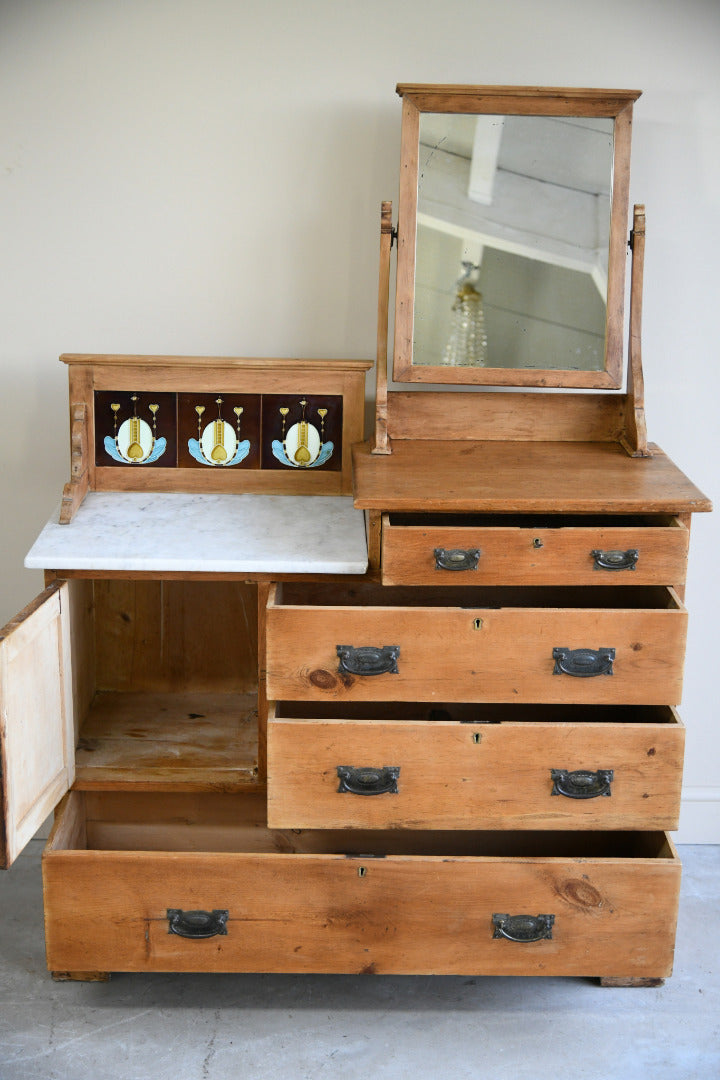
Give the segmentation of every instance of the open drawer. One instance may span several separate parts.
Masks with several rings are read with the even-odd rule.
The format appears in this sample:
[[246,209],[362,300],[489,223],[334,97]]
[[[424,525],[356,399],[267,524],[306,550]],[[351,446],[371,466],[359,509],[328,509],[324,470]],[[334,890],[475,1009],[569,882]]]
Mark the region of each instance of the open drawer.
[[633,585],[656,584],[679,585],[685,582],[689,532],[681,520],[671,515],[600,516],[532,515],[488,515],[390,514],[382,516],[382,579],[384,584],[445,585],[454,580],[499,585]]
[[271,588],[267,613],[267,696],[273,700],[473,701],[478,702],[622,704],[679,704],[681,693],[687,614],[674,589],[664,587],[610,588],[549,588],[393,587],[363,583],[355,585],[284,583]]
[[275,832],[262,826],[263,802],[255,795],[138,795],[71,792],[63,804],[43,858],[48,966],[55,971],[241,971],[581,975],[626,978],[665,978],[671,971],[680,876],[677,854],[664,833],[517,833],[375,832],[371,836],[375,856],[367,856],[367,832]]
[[676,829],[678,823],[685,730],[674,708],[630,706],[552,706],[474,705],[437,707],[396,703],[345,705],[341,711],[329,703],[279,702],[270,704],[268,730],[268,823],[281,828],[538,829]]

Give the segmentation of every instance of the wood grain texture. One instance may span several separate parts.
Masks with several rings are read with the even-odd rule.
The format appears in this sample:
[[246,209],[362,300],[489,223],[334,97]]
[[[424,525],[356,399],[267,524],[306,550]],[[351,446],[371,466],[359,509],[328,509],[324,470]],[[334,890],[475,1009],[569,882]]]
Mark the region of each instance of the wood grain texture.
[[375,427],[375,433],[372,453],[377,454],[386,454],[392,452],[388,442],[387,420],[388,370],[389,288],[392,238],[392,202],[383,202],[381,208],[381,224],[377,334],[376,360]]
[[[384,584],[425,584],[443,586],[465,582],[470,584],[627,586],[650,584],[677,584],[685,581],[689,532],[676,518],[673,525],[615,526],[611,523],[585,527],[577,525],[563,527],[562,522],[548,526],[546,517],[537,526],[499,525],[439,525],[434,518],[432,524],[394,524],[391,515],[384,515],[382,552],[382,579]],[[457,571],[437,570],[435,552],[437,548],[481,551],[476,570]],[[618,571],[599,570],[591,553],[595,550],[636,550],[640,552],[635,569]]]
[[[70,850],[49,843],[43,859],[48,966],[53,970],[202,971],[252,971],[485,974],[559,974],[662,978],[671,971],[680,871],[675,855],[652,834],[641,843],[611,833],[605,856],[583,854],[582,842],[569,842],[564,856],[540,834],[537,854],[530,857],[389,854],[381,859],[349,858],[342,854],[212,853]],[[168,933],[167,908],[229,910],[228,934],[194,942]],[[556,915],[552,939],[525,944],[493,939],[492,915],[499,912]],[[478,853],[483,851],[480,833],[474,840]]]
[[257,641],[256,586],[242,582],[166,581],[139,581],[127,580],[97,580],[94,584],[97,670],[96,685],[99,690],[166,692],[253,692],[257,685]]
[[[352,490],[351,476],[338,472],[290,469],[286,472],[258,469],[195,469],[159,468],[152,465],[141,467],[142,477],[137,470],[97,466],[95,473],[95,491],[113,491],[182,492],[218,494],[231,493],[261,493],[281,495],[333,495],[350,494]],[[348,454],[351,455],[351,447],[348,443]],[[360,436],[355,441],[360,442]]]
[[104,789],[108,787],[130,790],[212,790],[231,791],[258,783],[257,697],[255,693],[238,694],[196,693],[170,694],[105,692],[97,695],[81,731],[76,757],[76,789]]
[[[684,733],[676,714],[669,709],[665,723],[575,723],[522,720],[472,724],[438,720],[419,722],[393,719],[393,706],[387,705],[387,720],[310,720],[272,719],[269,725],[268,760],[268,824],[273,828],[573,829],[676,829],[679,812]],[[366,797],[339,791],[337,766],[365,767],[398,766],[398,792]],[[582,800],[553,795],[552,769],[584,770],[613,769],[611,795]],[[532,708],[519,714],[532,716]]]
[[[438,601],[437,590],[418,590],[411,605],[402,591],[393,596],[390,587],[379,592],[358,587],[349,605],[343,606],[341,592],[321,603],[300,586],[285,586],[287,601],[280,590],[270,597],[267,616],[267,694],[273,700],[380,700],[661,704],[678,704],[681,696],[687,614],[671,590],[657,592],[670,606],[643,608],[625,607],[604,589],[595,591],[584,607],[563,606],[562,590],[551,591],[541,607],[533,606],[531,599],[503,597],[501,591],[494,595],[460,594],[453,607],[443,594]],[[399,646],[398,672],[371,676],[349,675],[339,671],[336,646]],[[553,648],[615,648],[614,674],[581,679],[554,673]],[[626,603],[640,603],[635,589],[632,596],[625,590]]]
[[613,116],[641,97],[642,90],[508,86],[484,86],[441,84],[404,84],[397,84],[396,93],[406,99],[411,98],[421,111],[452,112],[472,112],[538,115],[597,116]]
[[270,588],[269,583],[264,583],[257,586],[258,662],[257,660],[258,678],[257,705],[258,717],[258,777],[261,782],[265,781],[267,773],[267,735],[268,703],[266,683],[266,613]]
[[456,393],[449,391],[396,391],[388,394],[388,425],[394,440],[446,440],[524,442],[571,441],[575,442],[618,441],[623,431],[623,399],[620,395],[523,393],[501,392]]
[[68,585],[58,583],[49,587],[0,631],[0,804],[2,815],[0,867],[9,867],[73,782],[75,710],[73,687]]
[[617,444],[600,442],[527,442],[397,441],[391,457],[372,457],[367,443],[354,448],[354,503],[360,508],[390,511],[463,511],[511,513],[670,513],[708,511],[713,507],[709,499],[656,447],[651,458],[632,458]]
[[416,255],[416,232],[418,189],[419,134],[420,113],[414,102],[407,96],[403,101],[402,114],[399,194],[398,211],[398,245],[396,275],[396,298],[394,318],[393,378],[398,382],[409,381],[412,375],[412,362],[414,311],[414,286]]
[[629,341],[627,377],[627,394],[625,400],[625,422],[624,440],[630,453],[634,456],[645,456],[649,454],[644,406],[644,381],[641,345],[643,283],[644,275],[645,229],[645,206],[635,205],[631,237],[632,257],[629,328]]

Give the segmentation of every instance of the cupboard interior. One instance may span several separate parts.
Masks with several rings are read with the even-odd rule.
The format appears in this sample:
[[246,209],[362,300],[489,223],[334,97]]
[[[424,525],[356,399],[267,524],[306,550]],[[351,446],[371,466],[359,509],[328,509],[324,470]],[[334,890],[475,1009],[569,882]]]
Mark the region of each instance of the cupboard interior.
[[76,788],[112,786],[134,789],[231,790],[257,782],[257,585],[234,581],[90,579],[69,581],[76,744]]
[[315,582],[283,582],[275,585],[273,605],[280,607],[386,607],[494,609],[520,607],[553,609],[562,608],[590,609],[661,610],[684,610],[674,589],[663,586],[606,586],[599,590],[588,586],[442,586],[392,586],[371,582],[346,584]]
[[172,792],[72,791],[66,796],[46,848],[46,856],[65,851],[148,851],[325,854],[373,859],[388,856],[538,858],[676,859],[674,850],[665,832],[519,831],[511,834],[492,831],[313,829],[272,830],[266,827],[264,792],[227,793],[203,792],[191,793]]
[[388,525],[396,527],[458,527],[479,528],[502,527],[557,529],[568,528],[673,528],[686,529],[676,516],[667,514],[602,515],[596,514],[498,514],[467,513],[389,512]]
[[629,724],[652,724],[678,728],[682,726],[677,711],[669,706],[557,704],[534,704],[530,705],[441,702],[381,702],[345,701],[341,703],[320,701],[278,701],[269,703],[268,720],[313,720],[341,722],[345,720],[362,721],[370,724],[390,721],[425,722],[453,722],[475,725],[487,724],[538,723],[574,724],[578,723]]

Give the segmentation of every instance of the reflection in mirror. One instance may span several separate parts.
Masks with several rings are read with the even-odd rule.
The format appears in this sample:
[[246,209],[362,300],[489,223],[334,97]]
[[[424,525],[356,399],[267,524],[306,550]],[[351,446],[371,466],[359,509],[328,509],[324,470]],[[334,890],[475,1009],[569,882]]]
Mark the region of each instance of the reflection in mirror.
[[413,349],[412,365],[538,369],[597,372],[604,371],[614,120],[603,117],[460,115],[427,112],[420,115]]

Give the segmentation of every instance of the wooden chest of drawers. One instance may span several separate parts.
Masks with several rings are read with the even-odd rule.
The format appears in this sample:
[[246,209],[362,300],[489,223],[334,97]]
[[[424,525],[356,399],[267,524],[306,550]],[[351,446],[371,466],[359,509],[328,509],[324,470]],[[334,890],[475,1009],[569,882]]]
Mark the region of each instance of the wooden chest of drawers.
[[[570,504],[556,514],[498,515],[509,491],[484,493],[494,507],[420,520],[417,513],[373,506],[369,471],[380,468],[361,447],[356,452],[356,502],[368,501],[372,568],[368,575],[283,575],[248,584],[252,574],[65,570],[6,632],[2,642],[4,730],[5,856],[9,863],[68,786],[44,859],[48,965],[63,977],[86,978],[110,971],[295,971],[585,975],[632,984],[663,979],[671,972],[681,867],[667,833],[678,825],[684,732],[679,713],[687,616],[682,601],[690,510],[705,507],[698,492],[676,473],[672,503],[651,514],[653,476],[668,476],[666,461],[643,462],[643,513],[599,490],[599,512],[579,520]],[[35,731],[14,722],[29,711],[47,721]],[[46,686],[34,673],[53,669],[58,679]],[[404,468],[401,448],[383,469]]]
[[[630,129],[637,91],[404,85],[399,227],[382,205],[375,440],[362,445],[366,362],[71,355],[70,367],[71,475],[44,559],[47,590],[0,634],[0,864],[7,866],[59,802],[43,865],[48,967],[61,977],[93,979],[113,970],[594,975],[613,985],[657,983],[671,973],[681,867],[667,831],[678,827],[684,733],[679,714],[688,616],[683,603],[691,515],[711,504],[645,435],[640,333],[644,208],[634,209],[628,358],[623,352]],[[387,388],[390,245],[398,242],[393,378],[423,392]],[[479,285],[492,291],[487,335]]]

